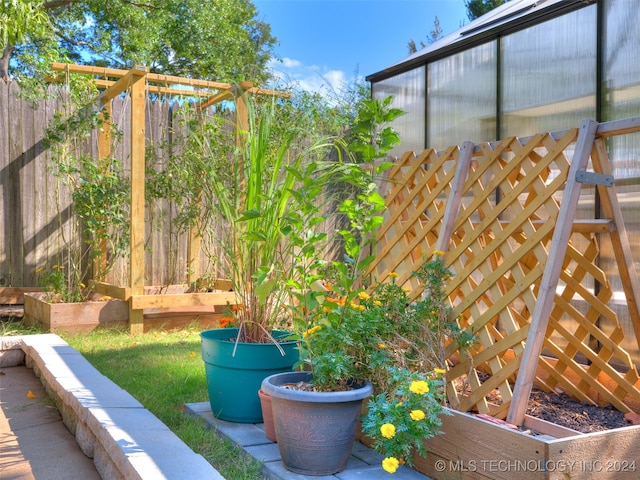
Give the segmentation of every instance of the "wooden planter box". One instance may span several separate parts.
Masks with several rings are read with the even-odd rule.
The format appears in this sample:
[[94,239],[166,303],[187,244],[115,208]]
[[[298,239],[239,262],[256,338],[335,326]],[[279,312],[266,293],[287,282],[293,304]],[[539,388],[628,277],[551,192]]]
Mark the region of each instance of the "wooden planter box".
[[92,300],[84,302],[70,303],[49,303],[44,300],[44,293],[24,293],[24,320],[29,325],[40,325],[50,332],[67,331],[90,331],[99,326],[114,326],[127,324],[129,314],[128,303],[121,300],[112,299],[105,301]]
[[569,479],[620,479],[637,478],[640,473],[640,425],[585,434],[527,415],[524,426],[541,434],[533,435],[477,416],[448,409],[450,415],[442,415],[442,434],[425,442],[429,452],[427,458],[414,456],[414,468],[435,480],[446,480],[454,478],[475,479],[533,480],[540,479],[564,480]]

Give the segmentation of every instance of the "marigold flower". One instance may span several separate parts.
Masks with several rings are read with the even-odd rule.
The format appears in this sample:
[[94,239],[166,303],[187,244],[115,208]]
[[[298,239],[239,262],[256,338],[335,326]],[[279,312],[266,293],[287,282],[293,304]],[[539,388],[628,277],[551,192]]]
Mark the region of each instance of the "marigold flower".
[[399,275],[397,272],[393,271],[388,274],[388,276],[392,278],[396,278],[400,276]]
[[40,267],[36,269],[36,273],[42,273],[44,270],[44,268],[42,267]]
[[303,337],[306,338],[316,332],[320,330],[321,330],[322,327],[318,325],[315,326],[309,329],[305,332],[303,333]]
[[383,343],[379,343],[381,344],[378,344],[378,347],[381,349],[385,349],[386,347],[387,346]]
[[433,252],[433,256],[444,256],[445,252],[440,250],[434,250]]
[[437,368],[438,367],[434,368],[434,372],[439,375],[443,375],[446,374],[446,370],[445,369]]
[[373,300],[373,305],[376,306],[382,306],[382,302],[378,300]]
[[410,417],[415,421],[423,420],[425,418],[425,414],[422,410],[416,409],[418,410],[412,410],[410,413]]
[[224,328],[231,323],[233,323],[234,319],[231,317],[222,317],[220,320],[220,327],[223,328]]
[[396,428],[393,424],[387,423],[386,423],[381,426],[380,430],[383,437],[390,439],[394,437],[396,433]]
[[410,386],[410,391],[414,393],[422,395],[423,394],[425,394],[429,392],[429,386],[427,382],[422,380],[418,380],[420,381],[413,381]]
[[370,299],[370,295],[368,293],[364,292],[360,292],[359,291],[358,296],[361,300],[366,300]]
[[399,466],[399,460],[394,457],[386,457],[382,462],[382,468],[387,472],[392,474],[396,472]]

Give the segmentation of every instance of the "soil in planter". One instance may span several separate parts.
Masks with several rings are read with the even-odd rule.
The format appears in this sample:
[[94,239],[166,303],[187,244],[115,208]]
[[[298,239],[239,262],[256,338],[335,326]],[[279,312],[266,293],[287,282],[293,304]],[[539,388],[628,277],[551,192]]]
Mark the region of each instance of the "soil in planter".
[[531,394],[527,412],[530,416],[539,418],[583,433],[587,433],[629,426],[631,424],[624,418],[624,414],[609,405],[602,407],[577,401],[562,393],[549,393],[534,389]]
[[[531,416],[583,433],[588,433],[630,426],[630,422],[625,419],[625,414],[617,410],[610,405],[600,406],[578,401],[562,392],[547,392],[534,388],[531,393],[526,413]],[[502,399],[498,390],[494,390],[486,397],[488,401],[497,405],[502,404]],[[479,380],[484,381],[489,376],[478,371]],[[458,385],[458,392],[462,391],[463,387]]]

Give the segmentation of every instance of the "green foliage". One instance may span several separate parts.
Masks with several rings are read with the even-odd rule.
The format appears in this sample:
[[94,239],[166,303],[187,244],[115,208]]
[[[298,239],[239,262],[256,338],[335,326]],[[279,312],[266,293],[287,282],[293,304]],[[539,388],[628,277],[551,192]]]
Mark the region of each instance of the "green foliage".
[[374,243],[374,233],[383,220],[384,200],[377,191],[376,177],[391,165],[385,162],[377,165],[373,162],[382,157],[399,140],[395,132],[382,126],[401,113],[390,108],[391,98],[383,100],[362,100],[347,139],[341,146],[340,152],[348,153],[346,158],[341,156],[333,175],[338,175],[340,184],[349,186],[354,194],[341,200],[337,212],[346,219],[345,226],[337,231],[343,242],[343,256],[341,260],[325,261],[321,240],[307,235],[305,230],[294,231],[291,236],[296,237],[301,247],[292,261],[298,281],[288,283],[297,305],[291,308],[294,325],[301,338],[300,348],[302,361],[313,371],[316,388],[323,391],[341,389],[354,380],[370,379],[367,368],[368,356],[378,354],[375,344],[367,343],[377,338],[376,329],[380,318],[357,302],[366,293],[360,284],[362,276],[374,258],[371,249]]
[[[57,52],[58,59],[67,58],[70,62],[128,69],[136,65],[150,66],[151,72],[229,82],[240,80],[263,81],[267,78],[266,63],[270,58],[276,39],[271,36],[270,26],[258,19],[255,6],[248,0],[147,0],[143,2],[112,0],[107,3],[103,0],[39,2],[27,0],[11,0],[3,5],[16,4],[24,9],[29,8],[39,15],[19,24],[18,36],[9,28],[4,36],[17,39],[12,74],[21,77],[36,73],[40,64],[49,67],[53,52]],[[46,27],[53,35],[43,36],[40,31]],[[7,25],[13,25],[8,16],[0,18]]]
[[27,41],[31,37],[41,37],[51,32],[52,26],[41,1],[29,0],[4,0],[0,5],[0,41],[2,45],[22,43]]
[[242,329],[241,339],[255,342],[270,341],[270,330],[287,319],[283,307],[291,301],[282,285],[296,277],[291,265],[292,254],[299,244],[290,232],[322,223],[323,219],[319,214],[325,203],[326,186],[332,181],[333,163],[324,159],[331,145],[326,138],[307,128],[310,122],[304,113],[294,110],[274,98],[263,102],[247,98],[248,120],[247,130],[238,132],[240,146],[235,149],[220,146],[235,144],[235,131],[221,122],[191,116],[188,121],[189,131],[184,148],[152,182],[153,190],[160,192],[169,173],[184,179],[184,201],[188,207],[188,214],[183,217],[184,225],[197,225],[216,247],[211,256],[215,268],[231,280],[238,299],[233,313]]
[[[94,282],[101,281],[128,248],[129,212],[129,186],[124,176],[123,168],[117,159],[111,157],[95,160],[89,155],[82,152],[93,131],[101,127],[103,120],[102,114],[85,105],[93,103],[93,91],[80,89],[69,101],[69,113],[58,111],[47,127],[45,141],[52,154],[52,174],[57,180],[57,198],[62,199],[65,190],[71,194],[73,219],[70,229],[62,229],[66,250],[56,261],[56,265],[48,270],[42,265],[37,271],[44,274],[39,281],[51,293],[50,298],[59,301],[71,302],[86,300],[93,289]],[[121,135],[112,127],[112,140],[117,141]],[[58,220],[62,222],[62,204],[58,203]],[[96,261],[104,254],[108,255],[106,263]],[[82,96],[92,99],[82,101]]]
[[509,0],[465,0],[465,5],[467,9],[467,14],[468,18],[472,21],[478,18],[494,9],[503,4]]
[[384,469],[392,474],[400,463],[412,466],[412,456],[414,452],[424,457],[427,452],[423,442],[441,433],[440,429],[442,424],[440,416],[447,411],[443,408],[446,398],[442,376],[445,371],[439,369],[428,374],[418,373],[402,368],[393,368],[388,389],[372,396],[367,405],[367,413],[362,420],[362,430],[365,435],[374,440],[374,448],[387,456],[382,463]]

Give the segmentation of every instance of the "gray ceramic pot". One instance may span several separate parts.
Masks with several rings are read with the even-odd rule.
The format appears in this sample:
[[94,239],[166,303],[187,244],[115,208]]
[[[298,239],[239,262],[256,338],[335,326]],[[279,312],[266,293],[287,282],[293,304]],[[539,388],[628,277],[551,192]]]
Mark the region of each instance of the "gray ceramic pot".
[[301,391],[284,388],[283,385],[310,381],[312,377],[309,372],[287,372],[268,376],[262,383],[262,390],[271,397],[275,433],[283,462],[286,468],[293,472],[305,475],[331,475],[345,469],[354,443],[363,400],[371,396],[373,389],[370,383],[366,382],[349,391],[337,392],[315,392]]

